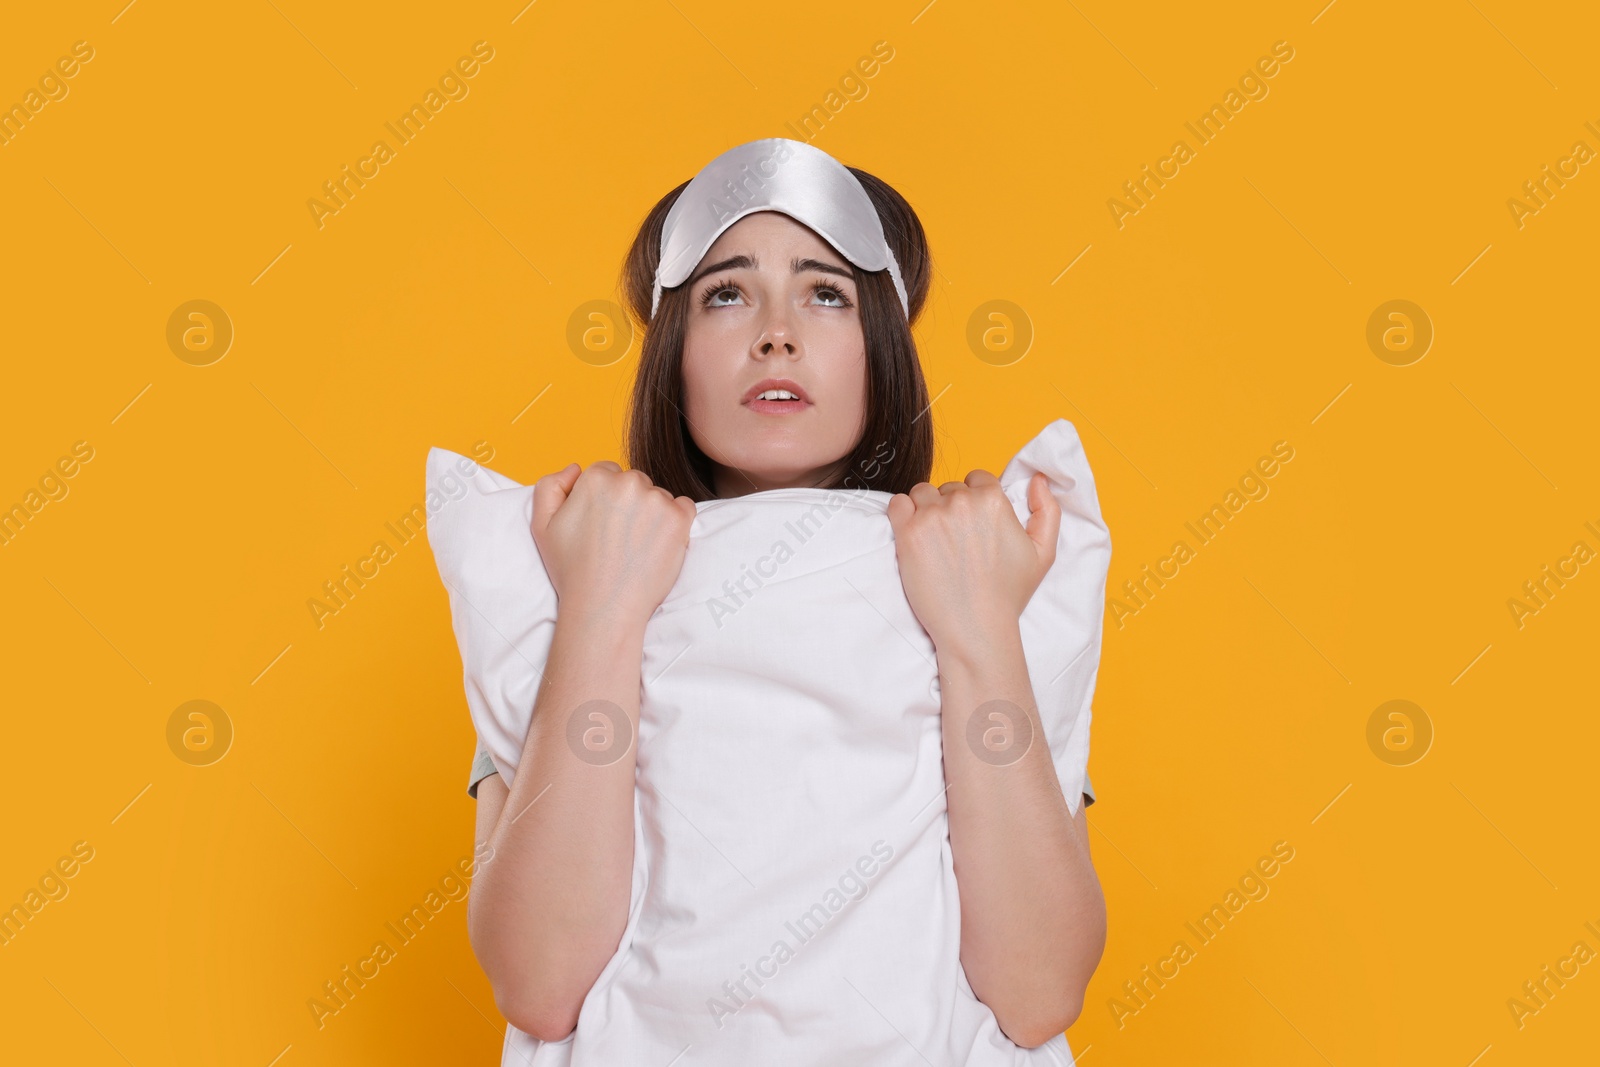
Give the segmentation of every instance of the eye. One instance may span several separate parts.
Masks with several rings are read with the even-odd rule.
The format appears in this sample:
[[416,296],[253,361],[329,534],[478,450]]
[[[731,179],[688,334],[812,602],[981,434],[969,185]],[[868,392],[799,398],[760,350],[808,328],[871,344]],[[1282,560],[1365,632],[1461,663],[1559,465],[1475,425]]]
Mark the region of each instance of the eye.
[[819,281],[813,285],[813,291],[820,299],[837,302],[825,302],[823,306],[842,308],[847,308],[853,306],[848,296],[842,288],[829,282]]
[[[731,279],[725,279],[712,283],[703,290],[698,303],[703,307],[711,308],[736,306],[743,297],[743,293]],[[854,306],[849,296],[842,287],[829,281],[820,280],[813,283],[812,292],[822,306],[844,309]]]
[[742,295],[737,286],[729,280],[723,280],[712,284],[703,290],[700,300],[700,304],[705,307],[719,307],[734,306],[730,303],[723,303],[720,298],[731,293],[734,298]]

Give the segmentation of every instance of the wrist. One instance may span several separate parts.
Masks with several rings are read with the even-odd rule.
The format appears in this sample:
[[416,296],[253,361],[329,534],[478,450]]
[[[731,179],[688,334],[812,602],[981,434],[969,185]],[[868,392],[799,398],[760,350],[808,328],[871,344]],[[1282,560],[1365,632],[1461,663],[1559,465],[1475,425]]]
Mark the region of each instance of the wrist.
[[1009,661],[1022,650],[1019,618],[1007,613],[997,612],[992,614],[971,614],[963,616],[938,634],[931,634],[940,665],[959,666],[974,672],[980,672]]
[[646,619],[610,606],[574,603],[570,604],[558,603],[556,622],[557,631],[585,643],[613,647],[642,646]]

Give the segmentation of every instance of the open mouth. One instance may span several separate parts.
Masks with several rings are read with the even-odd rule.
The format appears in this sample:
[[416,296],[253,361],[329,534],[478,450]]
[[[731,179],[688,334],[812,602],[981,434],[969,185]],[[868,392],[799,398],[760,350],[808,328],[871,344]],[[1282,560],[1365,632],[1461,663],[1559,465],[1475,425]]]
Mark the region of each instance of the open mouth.
[[792,388],[764,382],[750,396],[745,402],[747,407],[759,413],[768,414],[792,414],[810,407],[811,403],[797,387]]

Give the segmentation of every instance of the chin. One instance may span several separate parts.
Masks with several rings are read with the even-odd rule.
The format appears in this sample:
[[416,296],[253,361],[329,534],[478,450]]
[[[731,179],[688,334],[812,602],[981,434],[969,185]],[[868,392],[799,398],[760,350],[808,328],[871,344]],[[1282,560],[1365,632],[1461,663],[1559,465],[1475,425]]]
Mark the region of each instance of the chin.
[[788,455],[775,455],[770,451],[763,450],[745,456],[745,462],[739,463],[740,468],[764,490],[771,488],[795,487],[810,484],[812,472],[825,465],[827,461],[819,458],[814,460]]

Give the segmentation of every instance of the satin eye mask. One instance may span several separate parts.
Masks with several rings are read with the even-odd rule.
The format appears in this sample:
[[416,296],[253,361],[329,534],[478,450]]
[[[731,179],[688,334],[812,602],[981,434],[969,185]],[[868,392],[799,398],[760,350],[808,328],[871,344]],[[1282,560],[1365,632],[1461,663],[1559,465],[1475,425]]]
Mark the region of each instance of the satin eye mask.
[[805,143],[783,138],[767,138],[738,145],[712,160],[688,183],[669,211],[662,230],[659,260],[653,284],[651,319],[656,315],[662,291],[685,283],[717,238],[729,227],[748,214],[768,210],[781,212],[811,228],[842,256],[864,272],[888,270],[909,320],[908,297],[898,264],[887,243],[878,211],[854,173],[825,152]]

